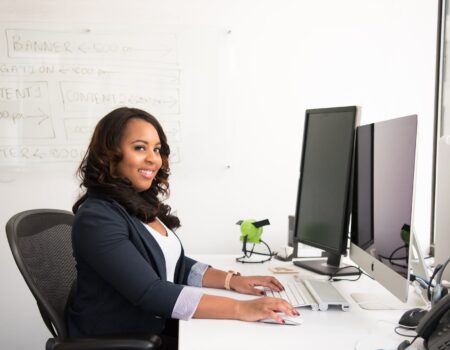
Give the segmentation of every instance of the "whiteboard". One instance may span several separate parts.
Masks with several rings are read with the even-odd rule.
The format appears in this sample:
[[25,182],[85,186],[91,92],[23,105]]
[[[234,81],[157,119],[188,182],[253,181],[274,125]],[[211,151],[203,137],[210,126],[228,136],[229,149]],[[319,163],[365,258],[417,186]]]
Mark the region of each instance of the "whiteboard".
[[126,33],[111,26],[83,26],[44,24],[11,23],[0,27],[0,77],[0,165],[9,167],[62,162],[80,162],[92,132],[99,118],[118,106],[131,106],[149,111],[160,119],[171,143],[173,163],[179,162],[179,136],[181,111],[180,102],[180,69],[178,51],[178,38],[176,33],[160,31],[154,28],[131,33]]

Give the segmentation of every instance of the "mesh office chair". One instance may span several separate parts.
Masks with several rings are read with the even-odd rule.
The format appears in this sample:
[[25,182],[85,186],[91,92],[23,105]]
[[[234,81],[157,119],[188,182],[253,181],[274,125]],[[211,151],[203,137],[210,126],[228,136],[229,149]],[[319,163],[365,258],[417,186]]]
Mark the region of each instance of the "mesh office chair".
[[64,314],[66,305],[76,276],[75,260],[72,254],[71,231],[74,217],[72,213],[67,211],[48,209],[27,210],[15,215],[6,223],[6,231],[10,247],[18,267],[37,302],[40,313],[47,327],[53,336],[46,342],[46,350],[137,350],[158,349],[161,344],[161,339],[157,335],[151,336],[146,339],[112,338],[108,337],[94,338],[69,338]]

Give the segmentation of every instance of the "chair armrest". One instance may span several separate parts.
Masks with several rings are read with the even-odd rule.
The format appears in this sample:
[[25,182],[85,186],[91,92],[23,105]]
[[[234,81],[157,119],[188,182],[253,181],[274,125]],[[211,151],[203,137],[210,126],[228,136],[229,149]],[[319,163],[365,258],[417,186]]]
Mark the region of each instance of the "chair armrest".
[[63,340],[52,338],[48,339],[46,346],[46,350],[143,350],[158,349],[161,345],[161,338],[156,335],[152,335],[145,339],[123,338],[72,338]]

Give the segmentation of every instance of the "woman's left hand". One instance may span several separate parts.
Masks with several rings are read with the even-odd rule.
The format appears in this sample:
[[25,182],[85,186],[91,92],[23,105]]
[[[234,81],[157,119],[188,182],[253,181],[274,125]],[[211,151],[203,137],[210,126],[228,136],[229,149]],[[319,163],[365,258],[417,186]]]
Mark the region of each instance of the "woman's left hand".
[[284,289],[282,284],[274,277],[270,276],[232,276],[230,283],[230,288],[233,290],[243,294],[259,295],[263,295],[265,294],[263,290],[256,288],[258,286],[266,287],[271,289],[275,291],[280,291]]

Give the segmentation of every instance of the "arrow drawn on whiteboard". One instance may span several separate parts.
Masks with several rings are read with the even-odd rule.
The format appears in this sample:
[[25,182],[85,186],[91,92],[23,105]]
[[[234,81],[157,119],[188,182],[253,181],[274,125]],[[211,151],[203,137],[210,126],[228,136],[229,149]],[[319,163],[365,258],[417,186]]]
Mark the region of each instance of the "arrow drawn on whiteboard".
[[42,159],[43,157],[43,153],[38,152],[40,151],[39,148],[36,148],[36,149],[33,154],[33,157]]
[[78,46],[78,50],[84,53],[88,53],[88,49],[89,49],[87,44],[86,43],[82,43]]
[[36,118],[41,120],[38,121],[38,125],[40,125],[45,121],[51,117],[48,115],[39,108],[38,111],[39,109],[40,114],[38,115],[31,115],[24,117],[27,119]]

